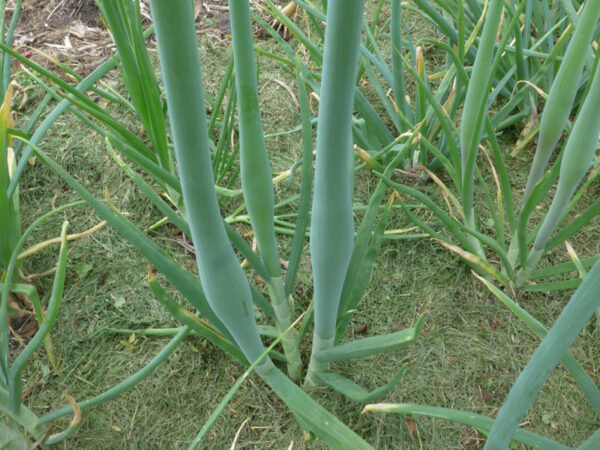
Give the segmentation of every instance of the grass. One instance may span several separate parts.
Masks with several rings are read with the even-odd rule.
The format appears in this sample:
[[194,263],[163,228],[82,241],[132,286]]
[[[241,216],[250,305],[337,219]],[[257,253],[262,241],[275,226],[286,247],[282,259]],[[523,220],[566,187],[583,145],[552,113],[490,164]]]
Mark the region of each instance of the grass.
[[[405,362],[411,364],[402,382],[384,399],[392,403],[405,401],[461,409],[494,416],[514,380],[540,341],[473,278],[459,259],[431,240],[385,241],[373,279],[349,332],[375,335],[411,326],[419,315],[425,314],[426,329],[417,342],[399,351],[360,361],[334,364],[336,371],[369,389],[377,387]],[[64,299],[52,339],[61,363],[58,374],[53,372],[42,350],[24,374],[27,405],[38,414],[65,404],[63,391],[81,401],[117,383],[147,362],[165,344],[167,339],[120,336],[105,330],[110,327],[136,328],[177,326],[153,298],[146,284],[146,262],[110,230],[106,228],[69,246],[69,269]],[[127,394],[83,413],[83,429],[61,446],[65,448],[184,448],[243,370],[202,339],[191,337],[157,371]],[[258,377],[252,376],[242,387],[211,430],[202,448],[229,448],[235,440],[239,448],[287,448],[294,440],[294,448],[322,448],[320,444],[303,442],[303,433],[291,414]],[[161,218],[107,156],[102,141],[67,113],[60,120],[41,146],[101,197],[103,187],[108,187],[112,201],[138,224],[149,225]],[[314,389],[313,397],[377,448],[481,448],[482,438],[473,429],[432,419],[396,416],[360,415],[361,407],[328,390]],[[526,428],[571,445],[577,445],[598,426],[593,413],[564,370],[559,368],[550,378],[525,420]],[[21,185],[22,220],[27,223],[54,204],[63,204],[78,198],[40,163],[28,171]],[[265,133],[295,126],[297,121],[289,95],[270,79],[280,79],[295,89],[293,81],[265,59],[258,85],[269,113],[264,115]],[[549,296],[543,293],[521,295],[520,303],[546,325],[551,325],[568,299],[568,292]],[[597,324],[590,324],[571,351],[598,382]],[[301,155],[296,135],[268,140],[275,172],[287,168]],[[201,47],[208,93],[218,83],[228,52],[205,41]],[[298,286],[294,292],[297,313],[306,309],[310,298],[310,265],[304,259]],[[598,219],[572,244],[583,253],[598,253]],[[193,266],[192,257],[180,246],[167,226],[155,233],[163,246]],[[71,232],[86,229],[99,221],[85,208],[68,213]],[[53,266],[56,248],[29,259],[24,267],[29,273],[42,272]],[[356,179],[356,201],[365,201],[377,182],[366,170]],[[59,219],[40,229],[33,239],[59,235]],[[51,277],[39,277],[35,281],[45,299],[49,294]],[[393,214],[388,229],[410,226],[402,214]],[[515,163],[514,170],[524,187],[526,174],[523,167]],[[291,188],[280,183],[275,197],[286,198]],[[238,201],[229,201],[223,208],[232,212]],[[550,257],[565,258],[561,248]],[[283,245],[283,259],[290,250]],[[302,355],[308,361],[308,345]]]

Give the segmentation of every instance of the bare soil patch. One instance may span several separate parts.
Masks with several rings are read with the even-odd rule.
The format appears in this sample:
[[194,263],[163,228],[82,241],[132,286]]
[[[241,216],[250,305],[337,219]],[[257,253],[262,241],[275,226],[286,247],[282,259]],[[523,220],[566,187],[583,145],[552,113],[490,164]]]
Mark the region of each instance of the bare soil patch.
[[[47,68],[53,66],[53,60],[68,64],[71,69],[83,76],[87,75],[114,52],[114,46],[103,22],[99,10],[93,0],[25,0],[22,5],[20,16],[15,32],[13,45],[15,50],[29,57],[37,63]],[[213,0],[209,1],[195,0],[194,11],[198,34],[204,34],[214,41],[227,41],[230,33],[227,0]],[[143,25],[148,27],[151,23],[149,0],[141,0]],[[14,9],[14,0],[10,0],[7,4],[8,21]],[[152,37],[149,41],[150,46],[156,45]],[[279,5],[285,1],[277,1]]]

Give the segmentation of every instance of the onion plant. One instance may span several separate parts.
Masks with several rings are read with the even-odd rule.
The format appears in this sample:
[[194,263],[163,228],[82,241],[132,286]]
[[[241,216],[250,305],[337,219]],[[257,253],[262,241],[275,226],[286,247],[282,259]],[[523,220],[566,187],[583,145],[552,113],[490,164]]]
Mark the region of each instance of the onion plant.
[[[449,153],[449,157],[440,159],[453,188],[439,178],[433,178],[446,200],[446,207],[440,206],[430,197],[414,188],[388,178],[389,185],[421,202],[434,213],[450,232],[450,237],[441,233],[407,209],[407,214],[426,232],[459,255],[481,274],[492,277],[508,287],[538,290],[573,287],[573,281],[542,283],[538,280],[551,273],[566,273],[568,268],[535,270],[541,256],[563,242],[581,229],[598,214],[600,203],[594,202],[553,236],[554,230],[573,208],[599,171],[592,170],[588,179],[576,192],[592,162],[599,130],[596,121],[596,61],[592,60],[591,71],[583,72],[592,50],[591,40],[598,30],[599,6],[596,2],[585,2],[580,9],[581,18],[574,24],[567,25],[541,66],[499,111],[491,113],[491,107],[503,86],[508,87],[505,76],[494,86],[510,40],[520,28],[521,12],[526,12],[527,2],[519,3],[508,20],[501,21],[504,2],[490,1],[481,28],[482,32],[470,76],[464,66],[455,65],[457,84],[468,85],[459,129],[455,128],[441,108],[435,108],[435,116],[452,134],[447,137],[460,142],[460,154]],[[534,85],[542,82],[561,56],[562,62],[553,79],[541,117],[537,152],[531,168],[524,198],[519,209],[515,200],[518,194],[511,186],[511,179],[498,137],[499,128],[509,109],[532,95]],[[530,215],[549,191],[560,174],[559,190],[545,219],[532,229],[528,229]],[[565,148],[544,176],[545,167],[565,127],[572,129],[567,117],[579,94],[580,108]],[[489,216],[477,217],[473,199],[476,188],[481,191]],[[500,262],[500,269],[489,262],[492,257]],[[491,174],[491,186],[485,180],[485,171]],[[489,229],[492,233],[482,232],[482,224]],[[586,262],[588,269],[595,259]],[[425,88],[424,84],[416,78],[417,83]],[[534,241],[533,250],[527,248]]]
[[[359,1],[343,6],[338,2],[329,5],[330,17],[326,31],[322,85],[319,107],[319,119],[329,118],[327,124],[320,123],[317,133],[317,150],[314,195],[311,220],[311,254],[314,283],[315,323],[311,361],[307,378],[308,383],[316,384],[314,372],[324,372],[327,366],[317,360],[319,352],[331,349],[334,345],[337,313],[345,274],[350,261],[354,234],[351,188],[353,184],[351,140],[352,97],[347,94],[353,90],[357,69],[357,61],[364,4]],[[342,14],[340,7],[345,9],[346,14]]]
[[[364,0],[329,0],[324,60],[325,88],[321,88],[321,109],[317,129],[317,154],[312,217],[310,213],[312,174],[312,121],[301,61],[296,60],[303,136],[302,182],[295,233],[284,281],[274,229],[273,183],[260,119],[248,1],[230,0],[233,47],[233,82],[239,118],[241,185],[248,216],[258,243],[258,254],[222,218],[215,183],[215,149],[211,147],[207,111],[191,3],[183,0],[174,2],[151,1],[168,114],[167,147],[174,146],[174,159],[167,168],[142,150],[139,138],[119,128],[117,123],[72,86],[29,61],[41,83],[48,78],[80,109],[75,113],[94,128],[101,131],[115,159],[158,207],[160,200],[148,183],[128,165],[133,161],[153,177],[158,173],[171,189],[179,187],[183,202],[170,220],[193,240],[199,274],[188,271],[116,210],[96,199],[36,144],[23,138],[41,161],[57,172],[95,211],[149,260],[197,310],[193,315],[172,299],[150,273],[149,284],[156,298],[183,326],[167,347],[148,366],[103,394],[44,415],[33,422],[39,427],[73,412],[77,413],[120,394],[149,374],[191,332],[201,335],[242,364],[251,366],[289,407],[302,426],[333,448],[371,448],[367,443],[320,406],[279,370],[276,359],[285,362],[291,378],[301,374],[300,345],[314,317],[313,350],[306,380],[308,386],[324,384],[359,402],[378,400],[400,381],[405,368],[400,368],[387,385],[370,393],[327,368],[329,362],[363,357],[397,349],[413,341],[424,327],[421,319],[414,328],[345,343],[340,342],[367,285],[395,196],[381,209],[387,187],[380,181],[354,239],[352,208],[353,170],[352,131],[352,89],[357,70]],[[298,334],[292,325],[294,311],[288,305],[310,219],[312,265],[315,279],[315,297]],[[132,24],[140,17],[129,13],[132,3],[126,0],[100,3],[114,35],[120,22],[133,41]],[[272,303],[267,302],[258,288],[250,283],[233,248],[247,260],[250,267],[265,281]],[[260,333],[280,339],[285,355],[265,349]],[[258,326],[253,309],[259,308],[275,322],[276,327]],[[397,164],[407,155],[401,151],[395,158]],[[131,70],[127,77],[144,76]],[[230,125],[235,103],[230,104]],[[101,120],[102,128],[89,119]]]
[[[386,385],[369,393],[330,369],[330,362],[360,358],[400,348],[416,339],[424,325],[420,319],[413,328],[343,343],[344,334],[366,288],[393,204],[398,201],[417,226],[468,262],[485,285],[544,341],[509,395],[496,420],[436,408],[402,404],[366,408],[451,418],[489,434],[488,448],[505,448],[511,438],[539,448],[560,448],[564,446],[516,427],[552,368],[561,360],[600,417],[600,391],[567,349],[598,306],[598,257],[535,271],[541,256],[580,230],[598,214],[599,199],[554,235],[557,225],[572,209],[599,171],[597,167],[577,191],[594,158],[600,126],[597,100],[600,81],[592,39],[598,34],[599,2],[538,2],[490,0],[483,5],[477,1],[439,2],[443,15],[429,1],[416,1],[421,13],[437,25],[448,41],[412,41],[405,30],[402,8],[412,8],[392,0],[390,23],[377,25],[386,2],[378,2],[376,20],[365,26],[363,0],[331,0],[319,6],[298,0],[323,43],[309,39],[292,21],[269,4],[274,15],[305,47],[319,70],[314,70],[260,17],[254,16],[279,41],[287,56],[279,59],[297,79],[303,150],[301,183],[298,204],[288,267],[284,277],[276,233],[273,179],[262,127],[249,4],[245,0],[230,0],[233,58],[218,97],[212,102],[205,96],[191,2],[151,0],[166,104],[143,42],[138,5],[123,0],[98,2],[121,55],[121,70],[130,98],[96,87],[97,92],[136,111],[150,142],[131,132],[83,94],[90,84],[71,85],[0,44],[1,49],[35,70],[31,73],[55,96],[67,96],[77,116],[103,136],[110,154],[161,213],[194,242],[198,274],[188,270],[115,209],[97,199],[40,148],[38,134],[17,136],[38,159],[57,172],[76,193],[154,265],[196,310],[192,313],[175,301],[149,271],[148,282],[153,295],[183,327],[159,332],[176,336],[146,367],[104,393],[35,418],[19,403],[19,367],[2,365],[6,382],[0,391],[0,408],[36,437],[52,421],[114,398],[150,374],[190,333],[200,335],[247,368],[238,385],[254,370],[288,406],[302,426],[332,448],[370,448],[367,443],[320,406],[295,383],[303,372],[300,348],[314,323],[311,353],[305,380],[306,387],[325,385],[357,402],[376,402],[400,381],[405,368],[399,368]],[[518,210],[498,134],[533,111],[535,100],[549,89],[539,128],[540,138],[522,206]],[[570,280],[556,285],[528,282],[577,269],[581,286],[549,332],[499,287],[556,289],[574,287]],[[226,155],[228,147],[239,148],[240,194],[258,247],[255,252],[223,217],[218,197],[223,174],[236,165],[237,151]],[[309,224],[314,296],[297,331],[293,303],[289,302]],[[353,215],[354,142],[362,160],[380,177],[356,231]],[[437,90],[433,91],[420,48],[426,43],[442,48],[448,61]],[[406,169],[420,169],[440,187],[445,205],[406,182]],[[559,180],[549,212],[536,228],[528,229],[531,213]],[[307,87],[319,95],[313,196],[312,123]],[[401,195],[413,198],[440,219],[436,223],[423,220],[395,192],[383,203],[389,187]],[[390,118],[380,115],[356,81],[366,79]],[[571,130],[566,144],[548,172],[545,168],[565,128]],[[474,200],[480,190],[490,216],[480,216]],[[388,29],[391,46],[387,60],[379,40]],[[283,354],[262,343],[266,336],[282,344]],[[254,310],[260,309],[276,326],[258,323]],[[408,76],[417,87],[412,101],[406,101]],[[216,416],[218,410],[192,443],[195,448]],[[53,440],[62,439],[79,426],[77,421]],[[568,120],[570,110],[581,104],[572,127]],[[266,293],[251,282],[257,274],[264,282]],[[496,100],[504,95],[506,103],[491,113]],[[239,145],[230,145],[233,130],[239,134]],[[156,183],[169,198],[170,205],[155,190]],[[240,263],[236,251],[248,262],[250,273]],[[437,165],[444,170],[444,178],[430,170]],[[279,361],[285,364],[289,378],[283,374]],[[586,445],[593,449],[596,433]]]
[[[568,115],[587,98],[587,116],[591,121],[594,96],[588,94],[595,68],[591,41],[598,31],[598,4],[594,2],[562,2],[490,1],[483,5],[474,1],[436,2],[442,12],[430,2],[418,0],[417,8],[391,0],[391,18],[382,20],[385,2],[379,2],[374,16],[365,30],[365,39],[361,49],[361,87],[356,91],[354,106],[359,119],[355,121],[353,132],[360,156],[376,171],[381,173],[396,151],[410,147],[404,166],[395,168],[390,180],[402,192],[425,204],[452,233],[450,239],[407,211],[422,229],[451,248],[462,248],[458,253],[481,274],[491,274],[507,286],[538,290],[571,287],[576,279],[557,284],[539,283],[548,271],[534,271],[541,256],[578,231],[597,214],[599,206],[596,202],[555,236],[550,236],[558,223],[575,205],[569,199],[588,167],[594,149],[589,136],[587,160],[568,158],[583,173],[576,176],[563,176],[563,187],[540,234],[541,223],[532,230],[527,230],[531,213],[551,187],[560,169],[560,158],[548,176],[541,180],[553,150],[567,123]],[[539,132],[538,146],[520,208],[517,204],[498,135],[506,128],[526,119],[521,141],[512,153],[517,153]],[[431,88],[418,48],[426,44],[442,49],[447,59],[446,69],[435,76],[442,79],[436,91]],[[426,39],[414,43],[403,23],[406,13],[419,14],[435,25],[448,42]],[[317,32],[312,39],[271,4],[269,11],[290,30],[319,66],[323,57]],[[408,184],[416,173],[418,178],[432,178],[440,187],[448,207],[438,207],[433,200]],[[363,88],[373,92],[387,113],[387,123],[394,128],[391,133],[373,107],[366,106]],[[482,140],[487,143],[493,177],[491,186],[484,182],[485,171],[480,161]],[[324,18],[323,12],[313,4],[298,0],[316,28]],[[483,191],[489,216],[477,217],[472,196],[478,188]],[[413,101],[408,102],[405,70],[417,86]],[[452,187],[429,171],[441,165],[451,181]],[[537,100],[541,97],[548,98],[538,125]],[[382,38],[390,38],[391,48],[387,57],[379,43]],[[594,124],[582,120],[580,127],[595,135]],[[319,77],[312,73],[311,86],[319,90]],[[489,263],[490,257],[501,261],[500,271]],[[293,49],[280,39],[280,44],[292,58]],[[581,144],[576,133],[572,141],[573,150]],[[492,234],[482,233],[482,222],[492,229]],[[590,183],[590,178],[574,198],[579,198]],[[459,127],[454,126],[462,107]],[[574,171],[565,165],[563,173]],[[535,240],[533,251],[526,248]],[[474,64],[471,69],[463,61]]]
[[[537,448],[569,448],[560,444],[516,428],[556,364],[561,361],[581,388],[596,414],[600,413],[599,390],[583,369],[567,352],[578,334],[598,307],[598,256],[586,259],[533,272],[543,254],[572,236],[598,215],[599,202],[595,201],[553,236],[556,227],[574,207],[598,172],[594,162],[600,128],[598,121],[598,54],[591,42],[597,34],[599,17],[598,2],[584,2],[578,15],[568,16],[572,24],[566,26],[550,52],[556,56],[560,50],[564,55],[555,76],[545,64],[529,76],[537,82],[544,77],[551,82],[539,129],[539,140],[520,211],[516,212],[509,176],[498,140],[493,115],[489,111],[493,94],[494,75],[505,53],[508,36],[501,25],[502,2],[488,2],[481,36],[468,84],[465,106],[457,138],[461,143],[461,167],[446,162],[445,166],[455,185],[457,196],[441,179],[435,179],[446,199],[446,208],[439,207],[430,197],[415,189],[386,178],[390,186],[420,201],[438,217],[457,244],[406,209],[407,214],[429,234],[461,257],[477,271],[482,282],[538,335],[544,340],[516,382],[495,420],[461,412],[409,404],[368,406],[367,410],[428,415],[471,425],[488,436],[485,448],[505,449],[512,438]],[[492,278],[508,287],[540,290],[565,289],[581,284],[549,332],[493,282]],[[474,210],[473,195],[477,180],[487,202],[495,237],[482,233]],[[559,179],[548,212],[533,230],[527,229],[531,214]],[[575,280],[527,285],[528,280],[564,273],[577,270],[579,276]],[[561,153],[546,174],[546,166],[555,147],[565,128],[569,128],[569,134]],[[487,162],[497,195],[493,197],[483,175],[484,169],[479,161]],[[572,126],[567,120],[579,90],[581,105]],[[599,442],[597,432],[580,448],[592,448]],[[488,261],[490,253],[500,261],[500,269]],[[586,62],[590,69],[587,79],[581,75]],[[515,13],[507,29],[518,24]],[[479,143],[484,132],[488,150]],[[581,182],[589,171],[589,177],[580,188]],[[590,66],[589,55],[595,56]],[[508,104],[519,98],[519,93]],[[480,156],[483,148],[485,159]]]
[[[231,2],[230,9],[236,89],[239,99],[239,115],[241,179],[245,202],[254,232],[261,257],[269,274],[268,286],[279,332],[283,333],[291,324],[291,314],[286,294],[274,228],[273,183],[260,115],[257,81],[255,75],[254,57],[250,14],[249,8],[240,6],[240,2]],[[290,333],[283,338],[282,343],[288,362],[288,370],[291,378],[297,380],[300,376],[301,364],[298,344],[294,334]]]
[[[597,307],[598,264],[584,274],[598,260],[598,256],[537,270],[536,266],[542,256],[585,227],[599,212],[600,203],[596,200],[554,235],[555,229],[574,207],[598,174],[596,152],[598,135],[597,46],[591,45],[598,32],[599,2],[562,2],[488,1],[436,2],[443,14],[431,2],[418,0],[416,11],[432,22],[454,48],[444,47],[451,66],[445,74],[451,77],[455,106],[462,97],[464,106],[458,130],[445,104],[450,91],[432,91],[417,64],[409,64],[401,52],[391,52],[392,67],[401,65],[414,79],[420,91],[430,101],[431,115],[446,132],[426,149],[440,162],[453,186],[430,172],[430,176],[440,188],[446,206],[440,206],[427,194],[387,174],[381,177],[402,194],[411,196],[436,216],[449,233],[444,233],[406,208],[407,215],[426,232],[465,260],[493,293],[544,341],[511,391],[496,420],[457,411],[409,404],[368,406],[367,410],[429,415],[471,425],[490,437],[485,448],[506,448],[511,438],[537,448],[568,448],[563,445],[526,431],[514,430],[553,367],[561,360],[587,398],[596,414],[600,413],[600,392],[591,378],[566,350]],[[527,143],[539,132],[537,148],[519,210],[499,138],[503,129],[526,119],[522,139]],[[494,279],[509,288],[545,291],[567,289],[581,285],[551,330],[547,331],[540,323],[489,280]],[[529,230],[529,218],[558,178],[558,184],[549,210],[535,228]],[[388,114],[408,117],[406,105],[398,94],[405,80],[396,69],[392,85],[396,110]],[[404,44],[409,41],[393,26],[400,16],[399,5],[392,0],[390,40]],[[566,144],[548,172],[546,167],[565,128],[570,132]],[[318,42],[312,42],[299,29],[295,35],[318,61]],[[475,190],[481,191],[489,216],[477,216],[474,201]],[[544,278],[578,271],[578,277],[569,280],[545,282]],[[431,136],[428,130],[405,121],[427,144]],[[311,17],[322,19],[322,13],[311,4],[298,1]],[[368,86],[386,104],[376,77],[370,77]],[[536,123],[539,97],[546,99],[540,123]],[[599,439],[596,432],[581,448],[594,448]],[[381,173],[385,166],[371,161],[370,166]],[[484,174],[489,172],[493,185],[488,187]],[[355,110],[364,119],[364,112],[355,101]],[[492,108],[496,100],[505,97],[499,108]],[[483,225],[493,230],[491,235],[481,232]],[[416,145],[408,134],[404,145]],[[573,125],[567,118],[577,110]],[[519,143],[512,153],[517,153],[525,144]],[[361,54],[368,55],[368,40]],[[373,62],[384,79],[386,74]],[[373,30],[378,23],[376,18],[371,25]],[[449,151],[441,152],[447,142]],[[579,187],[587,172],[588,179]],[[386,170],[396,170],[391,163]]]

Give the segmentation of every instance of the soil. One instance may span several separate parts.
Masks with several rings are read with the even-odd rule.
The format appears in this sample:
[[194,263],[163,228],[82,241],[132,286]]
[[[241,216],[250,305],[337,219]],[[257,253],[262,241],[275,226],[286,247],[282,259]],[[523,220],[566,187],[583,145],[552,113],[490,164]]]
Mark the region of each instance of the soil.
[[[45,67],[54,66],[53,59],[67,64],[78,73],[84,76],[88,74],[110,55],[113,46],[103,24],[97,7],[92,0],[24,0],[13,42],[14,49],[24,54]],[[14,8],[14,2],[9,2],[9,14]]]
[[[89,74],[114,51],[114,46],[101,18],[100,12],[93,0],[24,0],[14,37],[13,48],[29,57],[37,63],[47,68],[52,68],[54,60],[68,64],[71,69],[83,76]],[[227,0],[195,0],[194,11],[198,34],[204,34],[217,41],[226,41],[230,33]],[[151,24],[149,0],[141,0],[142,18],[145,28]],[[14,0],[8,0],[7,5],[7,22],[14,10]],[[155,45],[153,38],[149,38],[149,46]],[[284,0],[274,2],[283,5]]]

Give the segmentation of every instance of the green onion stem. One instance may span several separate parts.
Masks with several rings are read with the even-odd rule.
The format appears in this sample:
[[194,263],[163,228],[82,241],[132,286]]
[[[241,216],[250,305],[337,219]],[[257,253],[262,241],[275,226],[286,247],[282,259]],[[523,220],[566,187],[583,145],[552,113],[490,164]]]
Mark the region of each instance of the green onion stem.
[[351,136],[353,96],[348,94],[354,92],[364,7],[364,0],[331,0],[328,4],[321,94],[318,123],[314,195],[312,211],[310,244],[314,282],[314,316],[315,324],[312,355],[305,383],[310,386],[320,384],[314,374],[324,369],[315,358],[315,353],[332,346],[335,338],[337,315],[341,292],[352,251],[354,236],[354,224],[352,210],[352,196],[353,156]]

